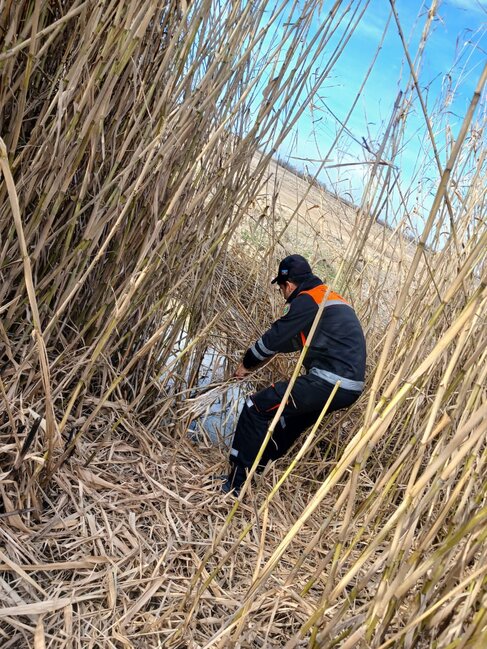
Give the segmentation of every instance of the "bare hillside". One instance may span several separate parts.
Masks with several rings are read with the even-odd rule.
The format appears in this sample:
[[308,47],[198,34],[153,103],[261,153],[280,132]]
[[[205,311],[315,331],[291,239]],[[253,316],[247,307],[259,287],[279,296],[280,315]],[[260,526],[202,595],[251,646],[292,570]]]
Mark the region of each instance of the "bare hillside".
[[397,232],[383,225],[358,207],[333,195],[315,183],[311,183],[282,166],[276,160],[271,160],[266,175],[266,182],[256,199],[252,215],[256,238],[258,228],[267,233],[266,243],[273,239],[277,242],[277,257],[282,252],[298,251],[315,262],[323,262],[336,271],[344,256],[367,222],[370,226],[365,246],[361,251],[356,270],[362,271],[367,265],[371,268],[385,267],[391,262],[397,274],[400,264],[405,265],[411,260],[415,249],[414,243]]

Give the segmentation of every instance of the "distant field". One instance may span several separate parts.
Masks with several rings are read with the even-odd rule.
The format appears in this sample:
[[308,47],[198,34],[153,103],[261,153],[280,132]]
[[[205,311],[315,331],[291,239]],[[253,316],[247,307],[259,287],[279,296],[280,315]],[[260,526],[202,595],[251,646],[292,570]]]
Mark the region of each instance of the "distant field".
[[[336,274],[345,254],[350,254],[351,239],[357,236],[358,228],[363,226],[367,218],[358,208],[300,177],[274,160],[270,161],[266,176],[267,180],[256,197],[248,218],[243,221],[237,232],[239,243],[244,243],[251,255],[266,255],[269,249],[273,251],[274,261],[269,260],[269,275],[273,272],[277,260],[292,252],[302,254],[309,259],[315,271],[323,280],[333,284]],[[415,244],[396,231],[375,221],[371,225],[366,241],[352,271],[352,280],[344,283],[340,278],[335,286],[360,302],[367,300],[371,288],[379,286],[383,298],[380,302],[381,322],[389,315],[398,286],[404,277],[414,254]],[[254,156],[253,167],[257,166],[258,158]]]

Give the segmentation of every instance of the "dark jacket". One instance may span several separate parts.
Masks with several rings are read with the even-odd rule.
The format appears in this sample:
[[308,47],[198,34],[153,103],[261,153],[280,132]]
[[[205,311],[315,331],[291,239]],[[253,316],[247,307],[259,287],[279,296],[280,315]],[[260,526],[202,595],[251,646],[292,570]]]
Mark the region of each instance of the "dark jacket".
[[[362,391],[365,374],[366,346],[362,328],[353,308],[337,293],[330,291],[319,323],[304,361],[306,370],[333,384],[340,380],[341,388],[358,392]],[[319,306],[328,288],[318,277],[313,276],[300,285],[289,297],[282,317],[275,321],[256,343],[247,350],[243,359],[244,367],[249,370],[280,352],[286,353],[302,349],[310,330]]]

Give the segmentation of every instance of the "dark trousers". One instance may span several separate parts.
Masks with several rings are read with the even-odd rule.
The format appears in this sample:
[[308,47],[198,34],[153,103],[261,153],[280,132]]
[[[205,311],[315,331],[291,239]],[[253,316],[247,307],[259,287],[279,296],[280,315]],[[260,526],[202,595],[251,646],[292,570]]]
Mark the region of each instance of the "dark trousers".
[[[287,403],[259,464],[262,468],[269,460],[275,460],[285,454],[302,432],[315,423],[332,391],[334,386],[313,375],[308,374],[298,377],[293,387]],[[230,454],[230,461],[239,467],[246,468],[251,467],[266,435],[269,426],[281,402],[289,382],[281,381],[250,396],[245,403],[238,421]],[[351,406],[361,394],[339,388],[327,412],[331,412]]]

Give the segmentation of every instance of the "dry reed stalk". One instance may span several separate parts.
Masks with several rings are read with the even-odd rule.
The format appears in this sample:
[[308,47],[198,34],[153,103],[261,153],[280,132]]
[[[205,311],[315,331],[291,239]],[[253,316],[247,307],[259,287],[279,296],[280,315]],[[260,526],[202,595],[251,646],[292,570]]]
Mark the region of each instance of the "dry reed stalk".
[[[359,220],[353,209],[294,176],[299,195],[291,205],[284,182],[277,191],[272,180],[292,175],[269,165],[271,146],[258,155],[257,144],[281,142],[303,109],[307,74],[340,25],[344,32],[309,91],[330,73],[368,4],[335,2],[316,30],[311,2],[289,21],[285,5],[250,4],[105,2],[6,3],[1,16],[0,95],[4,185],[0,187],[1,337],[3,348],[1,443],[2,555],[0,631],[3,646],[222,646],[421,647],[476,646],[485,635],[485,469],[486,465],[485,392],[487,369],[485,346],[485,149],[480,135],[486,115],[471,121],[482,83],[459,136],[446,154],[432,141],[442,180],[418,247],[405,236],[414,221],[400,174],[391,173],[405,132],[402,123],[392,127],[375,162]],[[220,386],[228,385],[225,372],[280,309],[265,287],[278,257],[312,239],[312,261],[338,267],[346,249],[351,250],[337,279],[348,289],[367,329],[373,387],[353,408],[317,423],[300,449],[267,470],[233,509],[207,478],[224,466],[225,453],[203,442],[194,447],[187,438],[186,424],[206,407],[208,395],[195,388],[206,349],[216,349],[226,363]],[[57,451],[49,484],[39,483],[50,433],[48,402],[73,455]],[[294,372],[294,360],[278,359],[255,376],[249,390]],[[411,99],[433,14],[428,15],[416,58],[405,46],[411,77],[404,96]],[[394,231],[371,221],[384,207],[387,194],[398,196]],[[238,241],[245,217],[262,248]],[[319,222],[328,210],[341,215],[339,224]],[[419,95],[426,126],[434,121]],[[263,96],[253,122],[247,109],[258,104],[259,92]],[[38,360],[41,343],[46,347],[42,372]],[[280,39],[269,42],[274,24]],[[444,223],[454,223],[442,241]],[[43,335],[31,340],[33,326]]]

